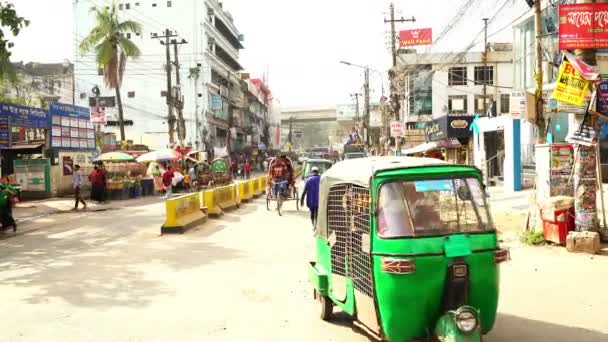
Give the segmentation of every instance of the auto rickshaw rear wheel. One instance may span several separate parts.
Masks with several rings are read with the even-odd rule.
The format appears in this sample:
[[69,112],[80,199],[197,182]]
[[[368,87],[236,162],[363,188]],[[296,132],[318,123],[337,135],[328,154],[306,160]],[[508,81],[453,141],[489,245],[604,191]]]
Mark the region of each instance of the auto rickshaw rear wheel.
[[333,312],[333,303],[329,297],[324,295],[319,294],[315,288],[313,295],[314,299],[319,302],[320,308],[320,317],[321,319],[326,321],[330,320]]

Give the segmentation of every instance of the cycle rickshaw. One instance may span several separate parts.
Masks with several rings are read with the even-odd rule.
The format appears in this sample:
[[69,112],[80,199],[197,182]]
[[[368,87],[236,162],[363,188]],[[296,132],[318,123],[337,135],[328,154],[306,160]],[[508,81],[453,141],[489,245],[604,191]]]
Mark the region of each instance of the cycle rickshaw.
[[[282,215],[281,210],[283,202],[288,201],[296,201],[296,210],[299,210],[299,200],[300,200],[298,191],[295,185],[295,177],[291,160],[288,158],[284,158],[283,162],[286,162],[288,171],[285,178],[275,183],[275,180],[271,178],[268,179],[268,185],[266,191],[266,198],[267,210],[271,210],[270,202],[275,200],[277,212],[280,216]],[[269,169],[271,171],[276,162],[280,162],[277,158],[273,158],[269,164]]]

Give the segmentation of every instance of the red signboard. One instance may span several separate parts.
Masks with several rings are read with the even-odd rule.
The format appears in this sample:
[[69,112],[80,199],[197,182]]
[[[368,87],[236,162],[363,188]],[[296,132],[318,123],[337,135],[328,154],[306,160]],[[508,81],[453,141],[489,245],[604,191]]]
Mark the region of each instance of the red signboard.
[[563,50],[582,49],[608,48],[608,3],[591,3],[589,4],[574,4],[560,5],[559,10],[559,48]]
[[400,47],[408,47],[422,45],[432,45],[432,28],[424,28],[422,29],[406,30],[400,31],[399,35],[400,41]]

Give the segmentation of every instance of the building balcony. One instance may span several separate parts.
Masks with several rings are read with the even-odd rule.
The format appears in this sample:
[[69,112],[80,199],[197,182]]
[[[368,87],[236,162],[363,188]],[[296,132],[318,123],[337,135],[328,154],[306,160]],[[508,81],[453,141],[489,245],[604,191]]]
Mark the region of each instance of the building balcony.
[[232,45],[230,41],[221,33],[219,31],[212,22],[205,21],[205,27],[207,31],[207,35],[209,40],[214,40],[216,45],[220,45],[223,49],[230,53],[233,58],[238,59],[239,50]]
[[216,45],[215,48],[215,56],[218,58],[229,67],[232,71],[237,72],[245,69],[232,57],[231,55],[218,45]]
[[233,48],[238,50],[244,48],[240,41],[238,36],[236,36],[231,32],[230,28],[226,25],[224,21],[217,17],[216,17],[214,21],[214,25],[218,32],[230,43]]

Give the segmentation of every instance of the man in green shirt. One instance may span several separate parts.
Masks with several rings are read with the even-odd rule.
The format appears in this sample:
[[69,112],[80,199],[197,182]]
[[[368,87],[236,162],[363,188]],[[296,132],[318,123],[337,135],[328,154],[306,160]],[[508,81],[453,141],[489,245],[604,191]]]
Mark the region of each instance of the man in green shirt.
[[14,233],[16,232],[17,226],[13,217],[12,216],[12,207],[11,196],[15,196],[17,194],[17,190],[9,184],[4,183],[0,185],[0,222],[2,225],[2,230],[5,231],[12,227]]

